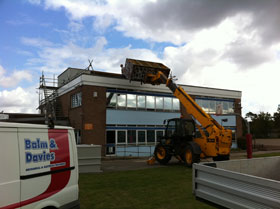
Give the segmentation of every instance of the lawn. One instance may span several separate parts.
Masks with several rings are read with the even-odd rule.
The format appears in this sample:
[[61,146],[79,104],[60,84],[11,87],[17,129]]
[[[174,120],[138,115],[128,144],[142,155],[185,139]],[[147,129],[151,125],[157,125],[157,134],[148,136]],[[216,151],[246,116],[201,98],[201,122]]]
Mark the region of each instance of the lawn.
[[280,152],[273,152],[271,153],[257,154],[253,154],[254,159],[255,158],[264,157],[269,157],[280,156]]
[[192,170],[183,166],[166,166],[168,167],[155,168],[133,171],[126,171],[112,172],[93,174],[81,174],[79,182],[80,190],[81,209],[132,209],[181,209],[185,208],[198,209],[209,209],[214,207],[196,200],[192,193]]

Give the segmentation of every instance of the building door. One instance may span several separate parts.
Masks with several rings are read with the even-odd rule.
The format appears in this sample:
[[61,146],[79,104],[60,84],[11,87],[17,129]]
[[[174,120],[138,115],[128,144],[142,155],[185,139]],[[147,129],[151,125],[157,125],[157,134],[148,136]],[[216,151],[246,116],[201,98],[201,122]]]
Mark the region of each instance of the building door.
[[109,130],[111,131],[106,131],[106,155],[114,155],[115,153],[115,145],[116,135],[116,131],[114,130]]

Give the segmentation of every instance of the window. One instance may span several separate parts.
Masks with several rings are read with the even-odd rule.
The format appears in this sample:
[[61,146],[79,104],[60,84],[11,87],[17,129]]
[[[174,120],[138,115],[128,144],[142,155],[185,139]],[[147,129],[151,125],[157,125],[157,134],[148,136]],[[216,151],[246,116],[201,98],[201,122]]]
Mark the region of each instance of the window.
[[229,102],[229,106],[228,113],[234,113],[234,102]]
[[[133,126],[133,130],[129,129],[130,126],[126,125],[122,126],[119,126],[123,128],[122,130],[107,130],[106,132],[106,136],[107,142],[106,140],[107,147],[114,147],[116,142],[116,145],[134,145],[139,144],[141,147],[141,145],[154,144],[160,140],[164,135],[164,130],[161,130],[161,128],[154,126],[141,126],[141,128],[132,124],[131,129]],[[110,154],[115,153],[115,150],[111,148],[111,150],[107,150],[107,154],[112,153]]]
[[223,112],[223,106],[222,101],[216,101],[216,113],[218,114],[222,114]]
[[173,110],[176,110],[174,111],[178,110],[179,112],[180,108],[180,103],[179,99],[175,98],[173,98]]
[[77,93],[71,96],[71,107],[73,108],[81,106],[82,102],[82,93],[80,92],[78,93]]
[[128,130],[127,133],[127,143],[136,143],[136,130]]
[[180,103],[179,99],[170,97],[168,96],[160,96],[144,95],[140,95],[128,93],[118,93],[108,92],[106,93],[107,103],[107,108],[128,109],[135,109],[153,111],[180,111]]
[[223,108],[223,113],[228,113],[229,111],[229,102],[225,101],[222,102]]
[[162,130],[157,130],[156,133],[156,137],[158,143],[163,136],[164,135]]
[[148,109],[154,109],[155,107],[155,97],[153,96],[146,96],[147,108]]
[[163,108],[163,97],[156,97],[156,109],[158,110],[162,110]]
[[167,129],[167,134],[166,132],[168,138],[169,137],[170,137],[174,135],[176,122],[174,121],[169,121]]
[[74,133],[75,131],[76,144],[81,144],[81,130],[75,130]]
[[145,143],[146,141],[146,131],[142,130],[138,130],[138,143]]
[[137,107],[139,108],[143,108],[143,110],[146,106],[146,101],[145,96],[139,95],[137,95]]
[[118,107],[126,107],[126,95],[124,94],[118,94],[117,97],[117,103]]
[[204,98],[206,99],[197,99],[195,100],[200,107],[206,112],[210,114],[217,114],[215,113],[222,114],[226,114],[233,113],[234,111],[233,107],[234,103],[233,101],[225,101],[220,99],[214,100],[216,99],[210,99]]
[[115,135],[116,135],[115,131],[109,130],[107,131],[106,132],[106,144],[115,144]]
[[209,102],[211,101],[207,100],[203,100],[201,101],[202,107],[201,105],[202,109],[206,112],[209,112],[209,108],[210,104]]
[[131,94],[127,94],[127,107],[130,108],[136,108],[136,95]]
[[113,132],[112,130],[108,130],[107,132],[106,130],[106,155],[110,155],[115,154],[115,139],[116,133],[113,129]]
[[233,113],[234,112],[233,105],[234,107],[234,102],[229,101],[225,101],[224,103],[223,101],[223,105],[224,113],[228,114],[226,113]]
[[170,97],[165,97],[164,100],[164,110],[171,110],[172,108],[172,98]]
[[153,130],[147,130],[147,142],[150,143],[148,142],[153,142],[154,144],[155,140],[155,131]]
[[216,113],[216,101],[212,100],[210,100],[209,103],[209,113],[214,114]]
[[117,130],[117,143],[119,144],[126,143],[126,131],[119,130],[118,132]]
[[185,121],[181,124],[182,126],[182,136],[185,136],[183,137],[193,135],[194,131],[195,133],[195,128],[193,123],[189,121]]
[[107,102],[107,106],[110,107],[116,107],[116,102],[117,104],[116,99],[116,94],[114,93],[107,92],[106,94]]

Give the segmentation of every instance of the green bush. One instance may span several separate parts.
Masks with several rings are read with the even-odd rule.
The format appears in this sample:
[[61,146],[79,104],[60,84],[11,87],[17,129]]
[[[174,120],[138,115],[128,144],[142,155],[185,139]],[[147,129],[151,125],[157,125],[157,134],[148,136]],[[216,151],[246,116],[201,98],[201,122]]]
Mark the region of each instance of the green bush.
[[246,150],[246,137],[244,136],[237,138],[237,142],[238,148],[243,149],[241,150]]

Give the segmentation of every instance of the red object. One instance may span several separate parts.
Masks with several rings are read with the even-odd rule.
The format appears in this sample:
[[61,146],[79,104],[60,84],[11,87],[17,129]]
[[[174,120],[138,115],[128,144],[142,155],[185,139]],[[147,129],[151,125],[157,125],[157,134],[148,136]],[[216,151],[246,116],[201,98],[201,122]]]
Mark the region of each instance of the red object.
[[252,135],[250,134],[246,134],[246,138],[247,152],[247,158],[250,159],[252,158]]

